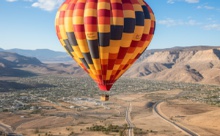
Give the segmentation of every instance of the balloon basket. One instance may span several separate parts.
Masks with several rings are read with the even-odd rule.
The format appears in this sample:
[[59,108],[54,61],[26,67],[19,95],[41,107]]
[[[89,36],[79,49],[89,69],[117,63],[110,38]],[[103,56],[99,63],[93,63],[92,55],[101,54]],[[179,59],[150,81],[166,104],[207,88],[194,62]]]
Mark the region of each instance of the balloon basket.
[[108,101],[109,99],[109,95],[105,94],[102,94],[100,98],[102,102],[103,101]]

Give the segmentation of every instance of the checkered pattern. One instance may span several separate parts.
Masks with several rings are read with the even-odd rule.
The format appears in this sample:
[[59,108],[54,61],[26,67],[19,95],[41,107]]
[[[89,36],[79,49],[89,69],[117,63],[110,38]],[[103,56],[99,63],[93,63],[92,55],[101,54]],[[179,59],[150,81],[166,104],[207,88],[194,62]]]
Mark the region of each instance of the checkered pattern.
[[59,9],[57,13],[55,22],[57,35],[61,43],[66,50],[72,57],[90,76],[99,86],[100,90],[107,91],[111,88],[114,82],[135,62],[148,46],[154,34],[155,26],[155,17],[149,5],[142,0],[66,0]]

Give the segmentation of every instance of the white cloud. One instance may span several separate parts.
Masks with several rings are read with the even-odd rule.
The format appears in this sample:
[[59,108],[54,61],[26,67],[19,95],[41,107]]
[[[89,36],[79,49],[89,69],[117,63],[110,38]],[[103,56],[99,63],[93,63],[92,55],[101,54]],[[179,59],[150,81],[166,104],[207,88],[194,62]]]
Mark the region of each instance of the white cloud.
[[14,2],[18,0],[16,0],[5,0],[8,2]]
[[220,24],[208,24],[210,25],[205,25],[203,28],[206,30],[216,30],[220,31]]
[[178,26],[182,25],[183,27],[183,25],[192,26],[200,25],[202,23],[197,22],[196,20],[190,19],[186,21],[179,20],[175,20],[170,18],[167,18],[163,20],[158,20],[158,24],[164,25],[168,27],[174,26]]
[[197,9],[201,9],[214,10],[220,10],[216,8],[211,6],[203,5],[205,6],[197,6]]
[[190,3],[199,3],[199,0],[185,0],[185,2]]
[[195,20],[191,19],[186,22],[185,23],[186,25],[193,26],[199,25],[202,24],[198,22]]
[[189,3],[199,3],[201,1],[199,0],[167,0],[167,3],[172,4],[176,2],[180,2],[181,1]]
[[167,3],[171,4],[175,3],[174,0],[168,0]]
[[[8,2],[15,2],[19,0],[17,0],[5,0]],[[23,0],[21,1],[29,2],[33,2],[33,0]]]
[[51,11],[58,7],[62,4],[64,0],[39,0],[31,5],[33,6],[31,7],[35,7],[40,8],[47,11]]
[[168,27],[174,26],[182,24],[182,23],[183,22],[179,21],[169,18],[167,18],[163,20],[158,20],[158,24],[165,25]]

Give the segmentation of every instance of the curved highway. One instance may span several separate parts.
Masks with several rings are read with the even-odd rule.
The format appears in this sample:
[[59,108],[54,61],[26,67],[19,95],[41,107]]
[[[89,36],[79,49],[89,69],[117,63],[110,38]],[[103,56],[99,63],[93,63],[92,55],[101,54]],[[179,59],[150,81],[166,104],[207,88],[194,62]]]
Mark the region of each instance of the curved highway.
[[161,103],[163,102],[158,102],[154,105],[153,109],[155,113],[163,119],[167,121],[173,125],[180,129],[186,133],[191,136],[199,136],[199,135],[192,131],[187,128],[175,123],[175,122],[172,121],[163,116],[158,110],[158,107],[157,106]]

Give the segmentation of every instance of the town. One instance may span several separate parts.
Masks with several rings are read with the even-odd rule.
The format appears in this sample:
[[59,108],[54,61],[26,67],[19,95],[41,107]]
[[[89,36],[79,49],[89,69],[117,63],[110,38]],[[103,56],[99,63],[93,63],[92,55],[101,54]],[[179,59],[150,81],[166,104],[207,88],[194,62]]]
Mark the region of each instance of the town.
[[[72,103],[79,103],[85,101],[100,105],[99,97],[103,92],[99,91],[96,85],[90,78],[84,77],[76,78],[68,76],[63,77],[57,76],[41,76],[37,77],[25,78],[20,78],[14,82],[24,85],[29,85],[28,87],[20,89],[9,88],[7,89],[0,87],[0,112],[12,112],[18,110],[32,110],[37,108],[31,103],[35,103],[43,101],[41,100],[49,101],[52,103],[59,103],[59,101],[64,101]],[[114,85],[109,93],[111,95],[135,93],[151,92],[155,91],[166,90],[179,89],[183,91],[178,97],[206,103],[214,105],[220,106],[220,86],[188,83],[178,83],[172,82],[154,81],[135,78],[122,78]]]

